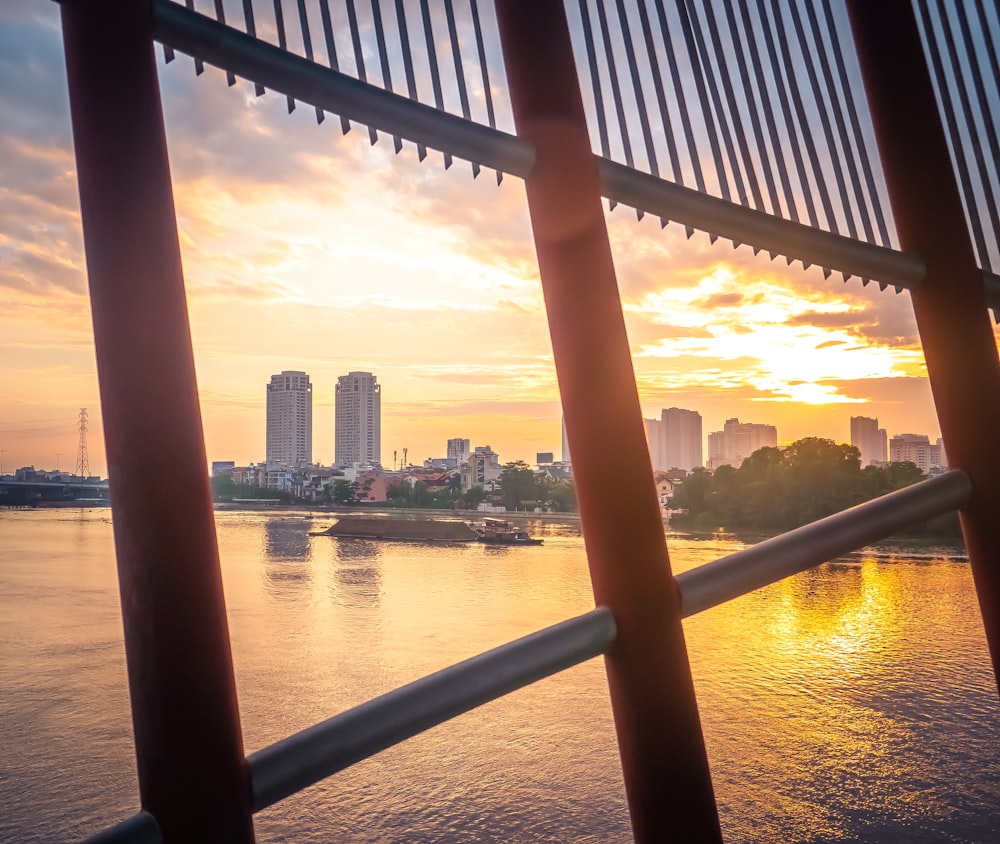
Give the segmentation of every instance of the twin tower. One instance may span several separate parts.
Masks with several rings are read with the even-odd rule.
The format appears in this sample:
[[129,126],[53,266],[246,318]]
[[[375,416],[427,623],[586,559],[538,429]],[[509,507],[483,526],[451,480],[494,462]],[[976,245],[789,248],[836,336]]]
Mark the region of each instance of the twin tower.
[[[267,387],[266,461],[268,465],[281,464],[291,467],[312,464],[312,385],[308,375],[301,371],[283,371],[272,376]],[[367,372],[351,372],[338,378],[335,395],[335,464],[343,466],[377,463],[381,460],[381,420],[380,387],[375,376]]]

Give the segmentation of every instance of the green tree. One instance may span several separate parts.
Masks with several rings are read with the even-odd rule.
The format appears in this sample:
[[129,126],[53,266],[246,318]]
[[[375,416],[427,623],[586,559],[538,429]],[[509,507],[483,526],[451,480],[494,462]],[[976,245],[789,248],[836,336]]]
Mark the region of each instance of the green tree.
[[352,504],[356,502],[357,484],[340,478],[327,485],[330,489],[330,499],[335,503],[344,505],[348,504]]
[[473,510],[477,509],[479,504],[485,499],[485,492],[481,486],[474,486],[465,492],[462,498],[466,508]]
[[577,508],[575,489],[571,481],[567,480],[556,481],[549,489],[548,494],[548,500],[553,510],[557,512],[575,512]]
[[536,502],[538,498],[538,490],[535,474],[525,462],[519,460],[505,464],[501,471],[499,479],[505,504],[510,509],[516,509],[523,506],[527,502]]

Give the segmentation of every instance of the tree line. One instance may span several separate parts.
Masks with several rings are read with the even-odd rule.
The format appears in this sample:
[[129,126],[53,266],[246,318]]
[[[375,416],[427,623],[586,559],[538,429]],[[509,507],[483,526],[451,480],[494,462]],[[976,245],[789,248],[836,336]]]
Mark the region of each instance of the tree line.
[[[673,525],[699,530],[713,529],[717,527],[782,532],[808,523],[925,479],[921,471],[913,462],[890,463],[886,465],[861,467],[860,453],[856,447],[821,438],[810,437],[799,440],[784,449],[766,447],[754,452],[739,467],[719,466],[713,474],[702,468],[695,468],[673,492],[672,507],[685,511],[672,516]],[[931,521],[919,532],[936,536],[960,536],[957,515],[950,514]]]
[[[536,474],[524,461],[515,461],[503,465],[499,478],[500,492],[488,495],[478,484],[463,492],[460,475],[453,475],[445,488],[433,489],[420,480],[412,484],[407,481],[397,481],[387,486],[385,506],[398,508],[455,509],[475,510],[488,497],[512,510],[542,508],[555,512],[574,512],[577,508],[572,480],[554,480],[545,475]],[[235,499],[272,499],[281,503],[299,502],[290,492],[236,483],[229,476],[211,477],[214,500],[231,502]],[[324,488],[324,503],[349,506],[371,502],[371,478],[360,483],[340,477],[331,479]]]

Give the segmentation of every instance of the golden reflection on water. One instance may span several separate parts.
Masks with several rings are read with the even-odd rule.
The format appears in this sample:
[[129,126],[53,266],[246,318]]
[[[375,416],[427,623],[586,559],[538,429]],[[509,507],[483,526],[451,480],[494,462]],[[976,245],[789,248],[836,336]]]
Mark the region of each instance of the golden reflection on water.
[[[998,841],[1000,710],[988,665],[967,565],[946,561],[926,563],[900,558],[857,558],[820,567],[686,620],[685,630],[726,841]],[[546,538],[539,549],[391,544],[308,535],[328,522],[289,514],[219,513],[219,537],[246,748],[253,751],[400,685],[593,607],[583,544],[574,525],[532,524],[528,531]],[[602,661],[593,660],[472,712],[351,768],[258,816],[258,840],[625,842],[631,840]],[[29,513],[16,521],[4,518],[0,538],[0,680],[11,703],[0,709],[0,732],[6,743],[0,766],[0,800],[18,831],[12,840],[39,841],[78,837],[135,810],[135,791],[109,523]],[[706,541],[670,537],[675,572],[733,553],[739,542],[721,534]]]

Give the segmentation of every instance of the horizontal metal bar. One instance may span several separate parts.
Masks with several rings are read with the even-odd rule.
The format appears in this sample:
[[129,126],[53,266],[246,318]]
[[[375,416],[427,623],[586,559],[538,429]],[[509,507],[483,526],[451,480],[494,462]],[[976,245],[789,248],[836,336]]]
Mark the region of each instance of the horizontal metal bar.
[[838,235],[758,211],[669,182],[603,158],[599,162],[603,194],[609,199],[732,241],[815,265],[909,289],[918,287],[924,275],[924,262],[917,256]]
[[524,177],[531,171],[534,159],[533,145],[517,137],[439,110],[355,79],[246,34],[168,0],[154,0],[155,40],[184,53],[293,98],[371,127],[497,170]]
[[721,559],[680,574],[676,578],[681,595],[682,615],[687,617],[874,542],[965,505],[971,496],[971,482],[965,472],[955,470],[913,485],[759,543]]
[[253,793],[253,811],[260,810],[363,759],[456,716],[552,674],[604,653],[614,641],[616,632],[613,614],[605,607],[596,610],[529,635],[415,681],[278,742],[249,756]]
[[161,831],[153,815],[145,811],[141,811],[135,815],[86,839],[82,844],[162,844],[163,838]]

